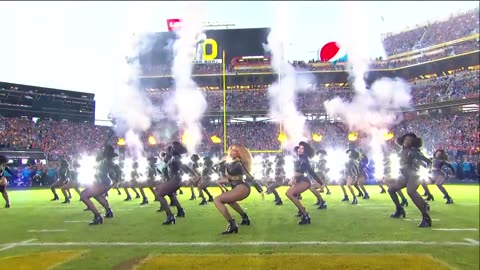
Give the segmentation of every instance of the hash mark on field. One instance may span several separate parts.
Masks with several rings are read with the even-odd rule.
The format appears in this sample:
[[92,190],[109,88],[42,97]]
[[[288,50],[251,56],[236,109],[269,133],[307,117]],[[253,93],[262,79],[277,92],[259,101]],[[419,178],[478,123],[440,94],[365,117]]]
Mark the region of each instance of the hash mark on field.
[[23,241],[22,242],[6,244],[0,245],[0,246],[4,246],[1,248],[0,247],[0,251],[2,251],[10,249],[22,244],[27,244],[37,240],[38,239],[31,239]]
[[[402,220],[409,221],[420,221],[423,219],[412,219],[406,218]],[[433,221],[440,221],[440,219],[430,219]]]
[[464,241],[465,239],[468,243],[469,242],[473,244],[480,245],[480,241],[469,238],[465,238]]
[[29,230],[26,232],[37,232],[42,233],[47,232],[45,233],[50,232],[64,232],[68,230],[64,229],[54,229],[50,230],[46,229],[44,230]]
[[63,222],[68,223],[87,223],[91,221],[67,221],[69,220]]
[[476,228],[435,228],[431,230],[446,231],[478,231],[478,229]]
[[26,241],[17,243],[6,244],[2,245],[9,248],[22,246],[26,247],[35,246],[269,246],[312,245],[350,245],[354,246],[359,245],[375,246],[390,245],[411,245],[444,246],[479,246],[480,242],[472,239],[466,239],[462,242],[456,242],[446,241],[442,242],[432,241],[355,241],[351,242],[333,241],[311,241],[289,242],[37,242],[31,243]]

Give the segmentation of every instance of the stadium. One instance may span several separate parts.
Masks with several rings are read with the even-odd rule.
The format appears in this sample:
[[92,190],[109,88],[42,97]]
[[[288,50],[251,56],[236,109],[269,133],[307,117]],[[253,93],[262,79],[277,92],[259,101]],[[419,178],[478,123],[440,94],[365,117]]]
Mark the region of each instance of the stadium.
[[166,20],[167,30],[135,35],[135,53],[120,60],[136,70],[110,98],[114,100],[107,119],[98,119],[99,102],[97,93],[75,91],[2,80],[0,73],[0,187],[6,205],[1,211],[0,269],[256,269],[479,269],[480,247],[479,177],[480,173],[479,86],[480,52],[478,7],[397,32],[382,33],[382,42],[386,56],[370,60],[365,73],[354,73],[358,57],[335,42],[320,46],[310,61],[283,58],[283,47],[276,50],[275,27],[237,28],[227,22],[194,27],[188,18]]

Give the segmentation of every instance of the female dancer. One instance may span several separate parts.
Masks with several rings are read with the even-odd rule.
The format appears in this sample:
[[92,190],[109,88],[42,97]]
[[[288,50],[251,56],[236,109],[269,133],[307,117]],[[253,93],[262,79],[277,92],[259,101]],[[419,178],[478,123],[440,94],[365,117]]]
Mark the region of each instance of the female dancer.
[[[182,180],[181,171],[191,174],[192,176],[199,177],[192,169],[185,165],[181,161],[181,155],[186,154],[188,150],[180,143],[176,141],[171,144],[168,163],[166,164],[167,174],[167,180],[159,185],[157,189],[157,198],[159,199],[161,206],[160,210],[165,210],[168,218],[161,224],[166,225],[175,224],[176,220],[165,198],[165,196],[174,194],[181,186]],[[176,217],[185,217],[185,211],[181,206],[176,196],[171,196],[173,203],[177,208],[178,212]]]
[[9,169],[7,165],[8,159],[6,156],[0,155],[0,191],[6,203],[5,208],[10,208],[10,203],[8,194],[7,190],[7,186],[8,182],[5,176],[4,177],[4,172],[6,171],[11,175],[13,175],[13,172]]
[[141,204],[139,205],[144,205],[149,203],[149,202],[144,190],[145,188],[149,188],[151,190],[155,197],[155,201],[157,201],[157,197],[154,188],[158,183],[155,183],[155,179],[158,171],[156,167],[157,158],[156,158],[152,156],[148,158],[147,157],[148,165],[146,174],[147,180],[146,178],[146,182],[139,183],[139,189],[143,199]]
[[267,188],[267,194],[272,193],[274,194],[275,198],[275,205],[283,205],[283,202],[280,197],[276,189],[282,185],[284,185],[283,184],[285,180],[285,172],[284,167],[285,161],[282,155],[278,155],[275,160],[275,174],[274,181],[269,184]]
[[[187,185],[190,187],[191,191],[191,196],[190,200],[195,200],[196,198],[195,192],[194,190],[195,186],[198,186],[197,180],[196,178],[192,178],[188,181]],[[196,172],[198,173],[199,165],[198,161],[200,160],[199,156],[197,154],[193,154],[191,157],[192,164],[191,165],[191,169]]]
[[443,186],[444,182],[448,178],[448,174],[444,171],[444,167],[449,168],[452,175],[455,173],[454,167],[448,162],[449,158],[447,153],[443,150],[440,149],[435,151],[434,155],[432,172],[433,176],[433,180],[437,186],[440,191],[444,194],[444,199],[447,200],[446,204],[453,204],[453,200]]
[[[226,160],[227,156],[225,156],[221,161],[213,166],[213,169],[218,173],[219,177],[219,179],[225,178],[226,177],[225,174]],[[224,183],[221,183],[221,181],[218,181],[218,185],[221,190],[222,193],[227,192],[228,190]]]
[[82,191],[81,195],[81,199],[87,207],[94,215],[94,220],[88,224],[92,225],[103,224],[103,218],[93,203],[90,198],[95,198],[106,210],[105,218],[113,218],[113,213],[104,194],[106,194],[110,188],[112,183],[112,179],[117,179],[121,177],[121,171],[118,165],[114,164],[113,159],[119,155],[114,152],[114,148],[110,145],[106,145],[103,150],[102,158],[98,157],[98,164],[94,183]]
[[213,202],[213,197],[209,191],[208,192],[207,188],[210,184],[211,180],[211,175],[213,172],[213,162],[211,158],[207,156],[204,159],[203,167],[201,175],[201,179],[198,183],[198,187],[199,197],[202,198],[202,202],[198,205],[206,205],[207,201],[204,195],[203,196],[203,192],[205,192],[209,198],[207,202]]
[[294,168],[293,185],[287,190],[286,195],[295,205],[298,209],[301,215],[301,219],[298,225],[310,224],[311,220],[309,215],[297,197],[302,193],[311,187],[310,179],[306,176],[307,172],[313,179],[322,184],[323,184],[322,180],[319,178],[311,167],[309,160],[309,158],[313,157],[315,153],[313,148],[307,143],[302,141],[293,150],[297,152],[298,158],[294,164]]
[[[61,160],[60,167],[58,170],[57,175],[57,179],[51,186],[51,190],[54,195],[54,198],[50,201],[54,201],[59,200],[59,197],[56,192],[55,188],[60,188],[68,183],[69,171],[68,166],[69,168],[69,165],[66,160]],[[65,201],[62,203],[69,203],[69,196],[68,196],[66,191],[63,193],[65,197]]]
[[[238,233],[238,226],[235,221],[231,216],[225,204],[229,204],[232,208],[240,214],[242,218],[241,225],[250,225],[250,220],[248,216],[237,202],[243,200],[249,196],[250,192],[250,186],[248,182],[252,183],[263,198],[263,191],[260,185],[256,182],[251,174],[252,168],[252,155],[246,148],[240,145],[231,145],[228,150],[228,157],[226,158],[225,171],[224,170],[225,177],[218,182],[225,184],[230,183],[232,187],[231,190],[221,194],[214,199],[215,206],[228,222],[228,228],[221,234],[227,234]],[[243,178],[245,174],[246,179]]]
[[127,188],[131,188],[134,192],[136,196],[135,197],[136,199],[140,198],[140,195],[136,189],[138,185],[138,180],[141,176],[141,175],[138,171],[139,165],[137,161],[132,162],[132,169],[129,175],[130,180],[129,181],[125,181],[121,184],[127,196],[124,200],[125,201],[129,201],[132,199],[130,194]]
[[359,170],[358,185],[362,192],[363,190],[363,199],[368,199],[370,198],[368,193],[366,190],[364,185],[369,178],[371,174],[370,170],[368,166],[369,164],[369,160],[367,156],[362,152],[359,159]]
[[327,176],[329,169],[327,166],[327,159],[326,161],[327,152],[324,150],[318,150],[316,154],[319,156],[319,160],[316,166],[317,171],[316,172],[319,177],[323,179],[324,179],[324,186],[321,187],[321,189],[320,193],[322,193],[324,188],[327,190],[326,195],[330,195],[331,193],[328,187],[328,176]]
[[61,190],[66,200],[62,203],[70,203],[71,196],[67,196],[67,193],[71,193],[68,191],[72,188],[80,195],[81,193],[79,189],[80,186],[77,178],[78,172],[78,168],[80,167],[79,163],[75,160],[74,159],[73,166],[73,171],[69,171],[69,179],[61,188]]
[[421,196],[417,191],[419,184],[419,177],[417,173],[419,166],[430,167],[432,162],[419,151],[423,144],[423,140],[413,133],[408,133],[396,139],[397,144],[401,145],[402,149],[399,154],[400,158],[401,178],[396,182],[389,186],[388,191],[396,207],[396,212],[390,216],[393,218],[405,217],[406,214],[404,208],[401,206],[396,192],[406,187],[409,196],[422,214],[422,220],[418,227],[431,227],[432,222],[427,209],[427,205]]
[[356,205],[358,202],[355,193],[352,187],[352,184],[355,184],[357,180],[359,173],[359,169],[357,164],[356,161],[359,157],[359,153],[354,150],[349,149],[345,152],[350,155],[349,156],[349,161],[345,164],[344,175],[345,178],[342,181],[340,185],[344,194],[344,199],[341,201],[349,201],[349,198],[347,194],[344,186],[347,185],[353,197],[352,205]]

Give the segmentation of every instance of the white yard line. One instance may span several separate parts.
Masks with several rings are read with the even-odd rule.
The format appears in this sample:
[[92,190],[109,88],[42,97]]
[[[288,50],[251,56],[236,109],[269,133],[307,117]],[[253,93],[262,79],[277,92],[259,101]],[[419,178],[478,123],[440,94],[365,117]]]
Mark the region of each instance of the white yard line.
[[441,246],[479,246],[480,242],[472,239],[466,239],[462,242],[442,241],[354,241],[350,242],[346,241],[311,241],[289,242],[30,242],[35,240],[33,239],[21,242],[0,245],[1,249],[0,250],[3,250],[15,247],[33,247],[56,246],[128,246],[216,246],[220,247],[225,246],[284,246],[299,245],[303,246],[310,245],[322,245],[327,246],[331,245],[350,246],[379,246],[414,245]]
[[465,238],[464,240],[468,242],[476,245],[480,245],[480,241],[469,238]]
[[68,230],[64,229],[54,229],[48,230],[50,229],[46,229],[42,230],[29,230],[26,232],[37,233],[41,233],[56,232],[64,232]]
[[431,230],[444,231],[478,231],[478,229],[476,228],[434,228]]
[[37,240],[38,239],[28,239],[30,240],[26,240],[21,242],[16,243],[12,243],[0,245],[0,251],[2,251],[10,249],[15,247],[21,244],[27,244]]

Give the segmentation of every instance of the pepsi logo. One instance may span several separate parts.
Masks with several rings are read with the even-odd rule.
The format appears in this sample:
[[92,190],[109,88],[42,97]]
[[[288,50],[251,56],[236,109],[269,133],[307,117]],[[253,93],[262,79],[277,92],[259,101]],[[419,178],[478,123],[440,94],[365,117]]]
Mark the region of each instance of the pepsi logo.
[[319,51],[319,60],[323,62],[328,62],[326,61],[335,62],[339,61],[341,62],[346,61],[348,57],[345,51],[341,45],[337,42],[332,41],[325,44]]
[[175,29],[180,27],[181,25],[181,19],[167,19],[167,25],[168,31],[171,31]]

